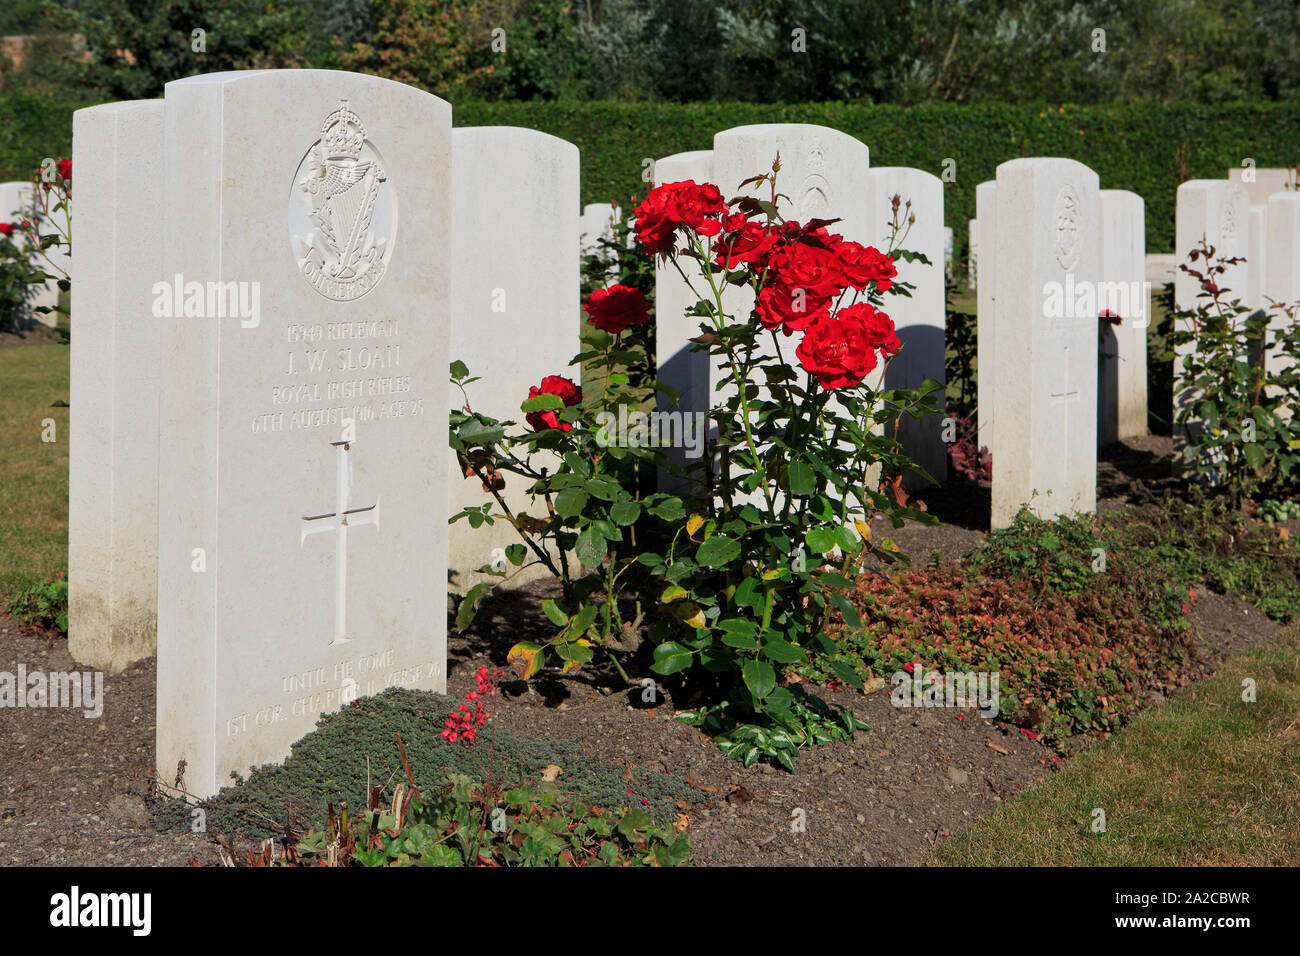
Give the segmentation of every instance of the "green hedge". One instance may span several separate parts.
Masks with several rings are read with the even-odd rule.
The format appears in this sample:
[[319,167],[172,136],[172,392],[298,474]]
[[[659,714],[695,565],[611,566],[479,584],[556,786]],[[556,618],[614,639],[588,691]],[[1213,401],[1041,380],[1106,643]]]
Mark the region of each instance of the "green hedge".
[[44,158],[66,158],[71,156],[72,114],[78,106],[23,94],[10,93],[0,96],[0,182],[31,180]]
[[[575,143],[582,152],[582,202],[617,201],[626,206],[644,192],[640,179],[643,159],[710,147],[714,133],[735,126],[767,122],[801,122],[830,126],[856,136],[870,147],[872,164],[910,166],[941,174],[945,158],[955,159],[956,181],[947,184],[945,216],[954,233],[958,253],[965,250],[967,220],[973,216],[975,185],[993,177],[998,163],[1022,156],[1063,156],[1078,159],[1098,172],[1102,187],[1134,190],[1146,200],[1148,251],[1172,252],[1176,185],[1185,178],[1220,178],[1250,156],[1260,168],[1300,163],[1300,103],[1281,102],[1209,107],[1196,104],[1153,104],[1055,107],[999,104],[882,106],[830,103],[790,105],[683,103],[548,102],[468,102],[454,108],[455,125],[514,125],[539,129]],[[0,174],[5,180],[27,178],[43,156],[70,154],[72,105],[17,95],[0,96]]]
[[[1148,252],[1173,252],[1175,195],[1178,184],[1185,178],[1222,178],[1248,156],[1261,168],[1300,163],[1300,103],[1267,103],[1209,107],[1193,104],[1066,107],[994,104],[901,106],[834,104],[773,105],[725,103],[659,104],[527,102],[523,103],[466,103],[454,109],[455,125],[513,125],[537,128],[575,143],[581,149],[583,202],[625,201],[644,192],[639,180],[643,159],[708,148],[716,131],[754,123],[800,122],[832,127],[853,135],[869,146],[873,166],[912,166],[941,176],[945,158],[956,160],[956,181],[946,184],[945,223],[953,227],[957,252],[964,252],[976,185],[994,177],[997,164],[1023,156],[1059,156],[1077,159],[1098,172],[1102,188],[1133,190],[1146,201]],[[718,184],[726,192],[737,184]]]

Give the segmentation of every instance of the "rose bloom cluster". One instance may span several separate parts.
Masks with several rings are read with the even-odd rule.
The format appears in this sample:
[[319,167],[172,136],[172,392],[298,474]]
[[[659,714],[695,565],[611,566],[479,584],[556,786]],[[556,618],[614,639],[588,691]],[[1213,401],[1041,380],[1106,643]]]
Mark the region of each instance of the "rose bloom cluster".
[[499,674],[490,674],[486,667],[480,667],[476,675],[477,690],[467,693],[465,701],[452,710],[441,734],[443,738],[453,743],[458,741],[470,743],[475,739],[478,728],[486,725],[488,716],[484,703],[485,699],[495,695]]
[[731,270],[743,267],[762,281],[753,315],[763,327],[786,335],[803,334],[795,353],[803,367],[827,389],[859,385],[878,364],[878,355],[893,356],[901,346],[890,317],[867,302],[837,305],[847,289],[860,293],[873,286],[879,293],[889,290],[898,274],[891,258],[877,250],[830,233],[822,226],[806,226],[794,221],[770,224],[753,220],[741,213],[731,213],[716,186],[685,181],[657,186],[636,210],[636,237],[647,253],[664,254],[674,251],[679,233],[685,230],[712,240],[711,251],[718,266]]

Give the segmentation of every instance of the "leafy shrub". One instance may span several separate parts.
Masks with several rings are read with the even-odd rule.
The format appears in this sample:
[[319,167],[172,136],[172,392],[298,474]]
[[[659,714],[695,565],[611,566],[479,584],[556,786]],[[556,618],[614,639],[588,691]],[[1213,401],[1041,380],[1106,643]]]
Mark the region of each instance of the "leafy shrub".
[[68,583],[65,571],[59,571],[55,576],[43,582],[34,582],[20,589],[10,601],[8,610],[10,615],[21,621],[47,629],[53,629],[66,636],[68,628]]
[[[917,419],[935,409],[926,397],[943,386],[931,381],[916,390],[884,389],[884,367],[902,346],[883,307],[885,294],[908,294],[910,285],[897,282],[893,259],[927,260],[900,247],[911,217],[899,198],[887,255],[828,232],[833,221],[787,222],[776,212],[778,160],[770,172],[747,180],[729,205],[715,185],[688,182],[658,186],[636,211],[636,238],[647,258],[658,254],[678,268],[699,299],[687,312],[704,330],[690,342],[722,371],[717,397],[706,411],[670,414],[704,440],[695,463],[669,464],[643,423],[627,422],[647,396],[624,370],[648,361],[649,340],[630,331],[649,322],[649,306],[641,290],[616,284],[593,291],[585,308],[591,317],[574,364],[587,363],[597,372],[586,392],[560,375],[547,376],[520,405],[530,430],[475,414],[469,402],[451,417],[451,442],[466,469],[495,500],[452,516],[476,526],[505,519],[523,538],[505,552],[511,564],[541,563],[559,580],[563,599],[542,604],[558,631],[549,641],[518,643],[508,654],[526,679],[551,660],[568,671],[592,660],[598,649],[627,677],[613,646],[621,633],[620,596],[658,608],[651,631],[654,673],[708,683],[707,704],[681,717],[711,731],[727,752],[751,762],[759,756],[791,769],[795,748],[832,737],[823,713],[777,682],[777,668],[829,649],[821,628],[830,607],[852,610],[841,593],[872,546],[868,522],[873,515],[932,520],[874,485],[882,468],[887,481],[914,466],[877,426],[905,414]],[[530,493],[545,502],[545,516],[515,515],[497,488],[506,472],[528,480]],[[457,613],[457,626],[465,628],[491,581],[471,588]],[[674,491],[648,493],[639,477],[665,470],[674,475]],[[756,304],[740,314],[728,286],[748,286]],[[452,364],[453,383],[463,389],[474,381],[462,362]],[[675,401],[674,390],[656,381],[653,388]]]
[[31,308],[29,302],[31,295],[31,286],[28,281],[31,273],[31,268],[27,251],[10,237],[0,234],[0,332],[20,331],[31,322]]
[[[1221,256],[1203,240],[1179,268],[1200,283],[1196,307],[1177,312],[1172,344],[1186,351],[1176,360],[1180,378],[1176,386],[1184,397],[1175,419],[1184,440],[1182,459],[1193,475],[1220,488],[1237,507],[1249,496],[1294,487],[1300,482],[1300,328],[1296,322],[1296,303],[1253,311],[1238,300],[1227,300],[1226,273],[1246,260]],[[1270,335],[1271,311],[1283,313],[1282,327]]]

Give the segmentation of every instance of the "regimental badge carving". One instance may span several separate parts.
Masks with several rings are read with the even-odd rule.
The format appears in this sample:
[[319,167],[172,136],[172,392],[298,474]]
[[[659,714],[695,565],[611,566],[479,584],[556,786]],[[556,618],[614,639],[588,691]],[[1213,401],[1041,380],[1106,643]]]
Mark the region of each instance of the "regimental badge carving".
[[321,295],[336,301],[354,301],[373,289],[384,276],[391,253],[396,225],[395,197],[381,158],[368,138],[361,119],[344,98],[337,109],[327,115],[320,128],[320,138],[308,151],[296,171],[291,192],[289,218],[290,236],[301,274]]
[[1222,243],[1228,243],[1237,238],[1240,226],[1238,221],[1248,202],[1246,190],[1242,186],[1234,184],[1229,186],[1225,192],[1221,211],[1220,230],[1220,239]]
[[1054,216],[1056,225],[1055,254],[1059,266],[1066,272],[1072,271],[1079,261],[1081,249],[1081,204],[1077,193],[1073,186],[1067,184],[1062,186],[1055,199]]
[[805,222],[816,218],[823,219],[831,218],[832,204],[830,186],[825,174],[826,170],[823,145],[815,140],[809,148],[807,163],[807,172],[802,186],[799,207],[800,221]]

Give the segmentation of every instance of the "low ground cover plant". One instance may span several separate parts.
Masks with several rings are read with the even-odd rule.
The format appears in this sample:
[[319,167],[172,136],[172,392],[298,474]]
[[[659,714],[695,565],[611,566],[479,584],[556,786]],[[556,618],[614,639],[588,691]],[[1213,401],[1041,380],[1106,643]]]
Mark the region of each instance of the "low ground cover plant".
[[522,777],[504,770],[499,761],[495,709],[501,672],[481,666],[476,674],[476,687],[447,713],[439,737],[474,764],[471,773],[442,770],[438,785],[424,789],[418,786],[400,731],[395,736],[404,782],[372,785],[367,773],[365,812],[350,816],[345,804],[336,812],[332,801],[327,805],[328,825],[297,836],[287,832],[280,844],[284,854],[276,854],[270,844],[248,855],[251,865],[390,866],[422,865],[427,866],[677,866],[690,859],[689,837],[674,827],[659,827],[646,809],[651,800],[641,797],[642,806],[611,810],[583,802],[561,792],[553,780]]
[[1182,586],[1193,587],[1203,585],[1221,593],[1234,593],[1257,607],[1275,621],[1286,623],[1300,615],[1300,543],[1233,507],[1227,498],[1210,490],[1193,488],[1184,498],[1169,494],[1155,503],[1101,519],[1114,536],[1117,548],[1132,549],[1137,565],[1158,569]]
[[68,583],[65,571],[59,571],[54,576],[41,581],[35,581],[19,589],[11,599],[8,606],[8,613],[20,621],[48,630],[53,630],[65,636],[68,630]]
[[[936,561],[927,566],[858,578],[852,599],[861,625],[838,620],[833,627],[839,658],[867,679],[917,672],[997,672],[1000,682],[1000,717],[1062,745],[1073,734],[1117,729],[1145,706],[1152,692],[1167,692],[1186,682],[1198,641],[1189,611],[1199,586],[1236,593],[1278,621],[1291,620],[1300,609],[1300,547],[1232,507],[1225,497],[1200,493],[1190,500],[1172,497],[1112,514],[1069,517],[1047,522],[1023,511],[1011,527],[992,532],[963,564]],[[816,662],[797,670],[814,681],[835,679],[832,669]]]
[[[841,622],[834,630],[840,660],[853,666],[865,678],[893,679],[894,674],[987,672],[999,675],[999,717],[1061,744],[1072,735],[1088,731],[1111,731],[1144,705],[1151,691],[1177,687],[1193,654],[1195,632],[1185,610],[1189,590],[1144,568],[1137,574],[1125,555],[1112,558],[1105,575],[1092,571],[1096,542],[1107,539],[1091,520],[1065,519],[1046,523],[1023,511],[1011,528],[993,533],[967,566],[947,562],[859,578],[852,598],[862,625]],[[812,669],[806,675],[817,680],[833,676],[829,671]]]
[[[407,780],[407,770],[423,793],[436,794],[451,775],[485,779],[478,751],[486,736],[470,747],[441,735],[455,702],[442,694],[393,688],[321,716],[316,730],[297,741],[285,761],[258,767],[201,804],[209,830],[248,840],[261,840],[328,830],[330,806],[338,818],[344,811],[355,817],[369,804],[374,786],[382,786],[385,801],[391,798],[395,784]],[[542,781],[549,766],[563,769],[556,781],[543,787],[561,800],[585,807],[600,807],[617,815],[633,809],[646,814],[657,828],[668,828],[677,818],[680,802],[696,804],[705,798],[678,773],[662,773],[658,768],[605,764],[586,755],[578,741],[533,738],[498,728],[493,733],[492,771],[512,788]],[[183,801],[165,801],[154,808],[155,824],[163,829],[190,830],[192,808]]]

